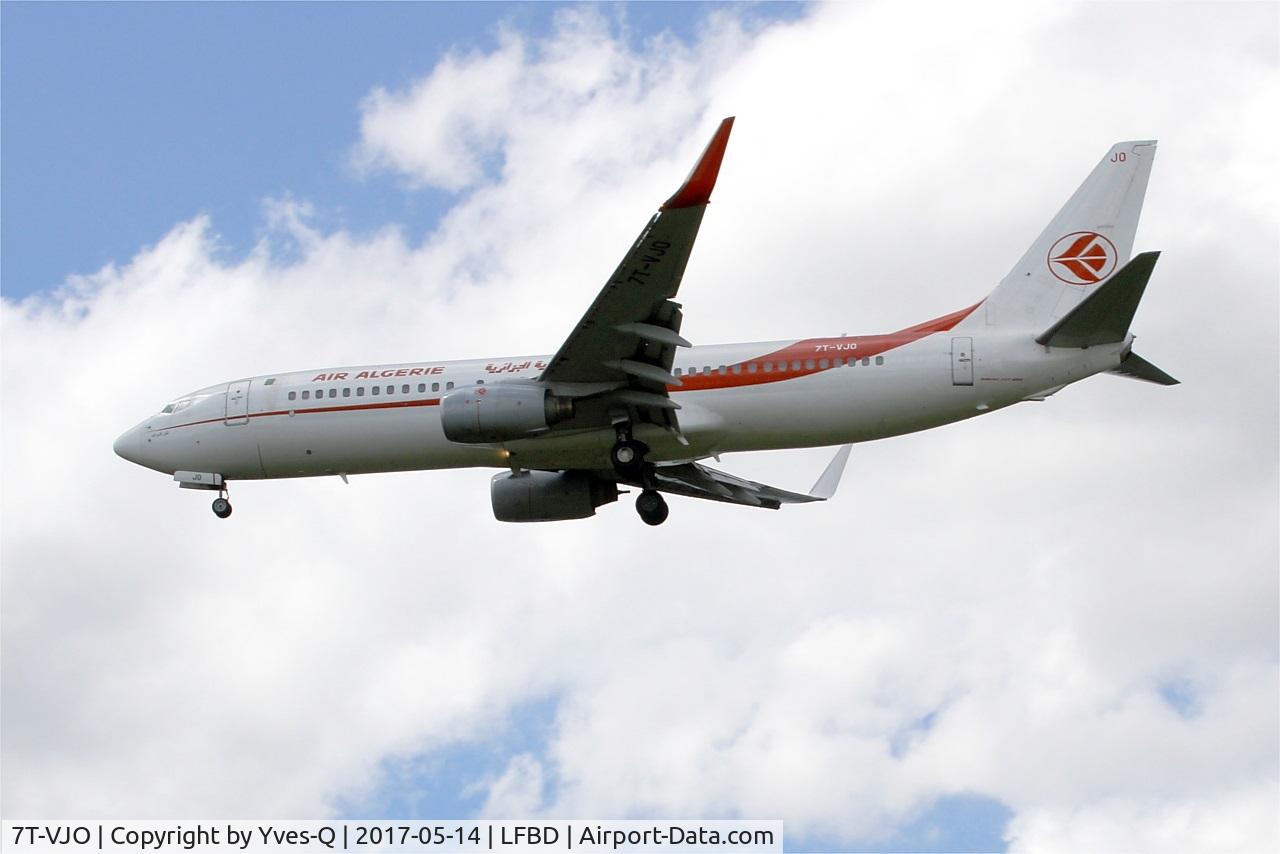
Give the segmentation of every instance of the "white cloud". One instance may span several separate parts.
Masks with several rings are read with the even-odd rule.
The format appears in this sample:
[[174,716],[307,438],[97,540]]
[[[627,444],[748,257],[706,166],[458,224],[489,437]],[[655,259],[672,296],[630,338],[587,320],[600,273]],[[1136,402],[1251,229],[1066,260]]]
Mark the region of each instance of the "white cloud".
[[1154,852],[1179,851],[1233,852],[1266,850],[1265,840],[1274,838],[1276,831],[1275,807],[1278,795],[1274,781],[1215,793],[1205,798],[1178,801],[1134,800],[1113,798],[1072,810],[1033,809],[1011,821],[1011,851],[1060,852],[1097,851]]
[[[655,153],[664,151],[675,131],[684,131],[707,108],[706,90],[710,82],[744,46],[746,37],[738,17],[714,15],[695,49],[663,33],[636,51],[623,43],[612,25],[593,8],[566,8],[557,13],[553,37],[533,41],[510,29],[500,31],[498,48],[488,53],[445,57],[428,76],[403,93],[376,89],[361,105],[361,140],[355,160],[366,168],[397,170],[414,184],[455,191],[482,185],[500,174],[508,192],[533,193],[541,204],[557,204],[586,185],[598,191],[600,180],[652,164]],[[488,160],[499,160],[501,168],[485,168]]]
[[[1277,667],[1276,230],[1276,43],[1257,34],[1275,19],[1271,7],[1097,4],[1004,7],[1000,16],[882,4],[823,6],[799,22],[759,29],[720,15],[691,46],[666,37],[635,48],[592,12],[573,8],[545,40],[504,31],[494,51],[452,56],[406,92],[374,92],[363,105],[361,159],[417,184],[464,191],[438,231],[419,241],[392,225],[368,239],[318,228],[305,200],[268,203],[265,241],[244,260],[225,259],[208,220],[181,224],[126,265],[71,279],[59,295],[1,304],[3,394],[4,796],[9,816],[311,815],[376,788],[379,762],[495,733],[514,704],[555,695],[561,705],[545,753],[518,752],[487,785],[486,814],[784,816],[790,834],[882,840],[945,793],[978,792],[1014,809],[1009,838],[1022,849],[1252,849],[1275,848]],[[842,493],[830,504],[769,514],[680,500],[657,532],[614,505],[592,522],[502,527],[489,518],[483,471],[235,485],[236,516],[221,524],[191,495],[110,455],[112,438],[167,397],[220,380],[274,369],[554,349],[654,206],[676,186],[721,114],[741,117],[681,297],[695,342],[891,329],[974,302],[998,279],[1111,141],[1144,135],[1163,140],[1137,245],[1167,250],[1138,317],[1139,351],[1185,381],[1168,390],[1102,376],[1036,406],[856,449]],[[783,486],[806,486],[825,461],[820,451],[726,459],[732,470]],[[1184,715],[1159,696],[1170,679],[1195,692],[1194,712]]]
[[504,818],[514,816],[528,816],[536,814],[543,804],[544,773],[541,763],[532,754],[520,753],[512,757],[501,775],[486,785],[487,799],[478,814],[483,817]]

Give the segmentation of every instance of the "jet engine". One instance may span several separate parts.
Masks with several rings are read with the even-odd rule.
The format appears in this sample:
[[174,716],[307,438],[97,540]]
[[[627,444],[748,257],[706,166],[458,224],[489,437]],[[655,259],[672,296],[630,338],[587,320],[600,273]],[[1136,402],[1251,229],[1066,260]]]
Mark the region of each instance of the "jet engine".
[[523,471],[516,473],[504,473],[493,476],[491,483],[491,498],[494,515],[497,520],[507,522],[540,522],[587,518],[593,516],[597,507],[615,501],[619,493],[615,483],[583,471],[550,472],[544,471]]
[[466,386],[446,393],[441,399],[441,421],[444,434],[450,441],[462,443],[490,443],[527,438],[546,431],[554,424],[573,415],[573,399],[553,395],[546,387],[531,383],[499,383],[491,386],[483,385]]

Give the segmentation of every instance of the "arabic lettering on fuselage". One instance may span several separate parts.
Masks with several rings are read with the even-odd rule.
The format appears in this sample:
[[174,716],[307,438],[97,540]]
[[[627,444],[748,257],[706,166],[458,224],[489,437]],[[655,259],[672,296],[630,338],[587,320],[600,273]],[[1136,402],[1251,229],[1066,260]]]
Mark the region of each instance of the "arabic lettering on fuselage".
[[540,371],[547,367],[547,363],[540,360],[537,361],[527,360],[519,363],[507,362],[502,364],[490,363],[485,366],[486,372],[491,374],[500,373],[516,373],[534,368]]

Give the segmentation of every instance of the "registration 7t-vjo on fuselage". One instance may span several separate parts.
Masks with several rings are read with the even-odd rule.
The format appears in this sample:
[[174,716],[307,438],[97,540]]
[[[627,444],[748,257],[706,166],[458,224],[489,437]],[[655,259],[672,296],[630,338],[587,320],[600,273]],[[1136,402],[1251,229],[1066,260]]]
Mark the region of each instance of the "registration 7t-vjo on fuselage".
[[[724,119],[686,181],[654,214],[585,314],[554,355],[331,368],[239,378],[181,396],[117,439],[114,450],[123,458],[170,475],[183,487],[217,491],[213,512],[224,518],[232,513],[226,489],[232,480],[327,476],[459,467],[502,468],[490,483],[493,512],[502,521],[547,521],[590,517],[629,485],[639,489],[636,510],[652,526],[667,519],[666,493],[773,509],[783,504],[823,500],[835,493],[851,444],[931,428],[1026,401],[1043,400],[1069,384],[1104,371],[1171,386],[1176,380],[1132,352],[1130,325],[1159,253],[1130,256],[1155,149],[1153,140],[1115,144],[994,291],[971,306],[892,333],[692,347],[682,334],[683,316],[675,297],[724,157],[733,120]],[[704,465],[699,461],[728,452],[841,445],[811,491],[801,494],[756,483]]]

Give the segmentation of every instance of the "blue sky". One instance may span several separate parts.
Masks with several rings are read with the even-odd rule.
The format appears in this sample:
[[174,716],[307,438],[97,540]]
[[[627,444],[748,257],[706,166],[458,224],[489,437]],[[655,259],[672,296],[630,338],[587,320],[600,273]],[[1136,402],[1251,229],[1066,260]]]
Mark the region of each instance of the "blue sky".
[[443,200],[432,193],[401,193],[390,179],[361,180],[349,163],[349,150],[358,135],[357,104],[375,85],[397,87],[426,72],[444,51],[472,49],[490,42],[497,22],[507,19],[534,30],[547,26],[551,7],[498,4],[391,4],[360,7],[351,4],[215,3],[99,4],[5,3],[3,26],[3,277],[5,293],[11,297],[51,287],[73,272],[92,272],[109,261],[127,260],[139,247],[157,240],[175,223],[206,211],[232,252],[253,243],[263,197],[303,197],[353,228],[392,222],[427,228],[441,212]]
[[[1274,840],[1275,744],[1275,163],[1275,4],[1023,3],[992,15],[872,0],[856,4],[645,4],[601,7],[575,30],[558,4],[0,3],[4,457],[5,798],[33,815],[210,813],[461,818],[526,803],[550,813],[780,816],[792,850],[954,850],[1154,848],[1173,831],[1215,845],[1223,827]],[[232,528],[109,453],[113,437],[172,394],[266,369],[553,348],[722,115],[740,117],[682,297],[689,335],[699,343],[894,329],[980,299],[1112,141],[1158,135],[1162,144],[1138,240],[1168,253],[1142,307],[1143,353],[1185,381],[1170,394],[1107,377],[987,420],[859,447],[839,501],[765,518],[688,501],[655,539],[619,507],[583,525],[494,527],[482,471],[241,485]],[[782,486],[810,484],[828,454],[738,455],[730,470]],[[512,167],[450,193],[430,167],[465,163],[475,150]],[[1208,280],[1219,290],[1210,361],[1180,346],[1205,336],[1194,288]],[[513,61],[497,28],[517,31],[531,48]],[[1064,121],[1060,103],[1090,103],[1090,121]],[[268,223],[267,202],[280,202],[296,230]],[[518,82],[493,94],[490,76],[515,66]],[[471,75],[462,82],[439,71],[451,53]],[[373,172],[355,166],[360,145],[377,154]],[[75,275],[90,277],[72,294],[53,293]],[[227,563],[229,529],[246,561]],[[653,47],[670,32],[688,52]],[[1239,366],[1225,386],[1217,364]]]
[[[358,138],[358,104],[375,87],[398,89],[426,75],[446,52],[466,53],[492,48],[499,24],[536,36],[547,32],[557,5],[510,3],[5,3],[2,8],[3,188],[2,290],[10,299],[54,287],[70,273],[91,273],[110,261],[127,261],[141,246],[153,243],[177,222],[207,212],[229,253],[242,252],[254,243],[262,223],[260,204],[264,198],[296,198],[314,203],[322,225],[360,232],[396,222],[418,235],[430,229],[451,200],[444,192],[422,188],[411,191],[388,175],[362,175],[351,165],[351,150]],[[664,29],[687,37],[717,4],[647,3],[605,7],[636,42]],[[800,4],[760,4],[753,8],[758,16],[788,19],[802,12]]]

